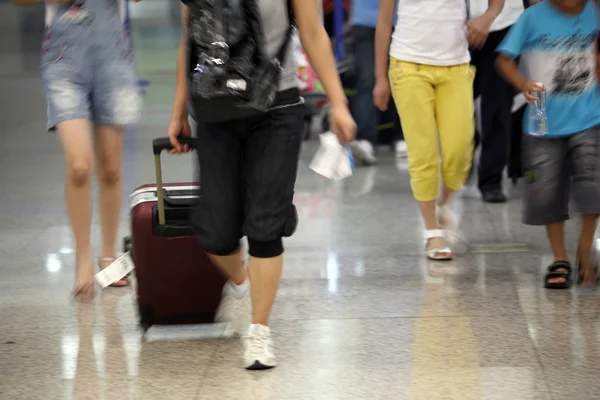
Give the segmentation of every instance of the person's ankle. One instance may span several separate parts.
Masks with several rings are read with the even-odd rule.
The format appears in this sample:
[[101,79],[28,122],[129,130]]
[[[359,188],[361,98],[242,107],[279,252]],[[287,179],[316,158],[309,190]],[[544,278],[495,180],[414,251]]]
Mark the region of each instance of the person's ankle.
[[86,264],[89,263],[93,263],[94,258],[91,252],[90,251],[87,251],[83,252],[76,252],[76,254],[75,258],[77,263],[82,263]]
[[239,286],[243,285],[248,282],[248,275],[246,274],[241,274],[234,277],[230,278],[230,280],[235,286]]
[[250,289],[250,283],[248,279],[245,279],[245,280],[238,284],[234,281],[230,280],[231,291],[232,290],[236,298],[241,298],[245,297],[248,293]]

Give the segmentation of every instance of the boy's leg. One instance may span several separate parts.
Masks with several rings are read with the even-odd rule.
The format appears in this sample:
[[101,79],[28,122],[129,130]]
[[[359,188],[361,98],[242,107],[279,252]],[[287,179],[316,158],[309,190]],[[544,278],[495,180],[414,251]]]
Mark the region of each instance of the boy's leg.
[[551,247],[555,261],[568,261],[568,256],[566,250],[564,234],[564,222],[559,222],[555,223],[546,225],[547,234]]
[[583,214],[581,234],[578,247],[579,272],[584,284],[595,284],[597,277],[592,255],[594,238],[596,230],[598,216],[600,212],[600,128],[596,127],[573,136],[568,139],[569,147],[569,156],[572,172],[573,198],[577,211]]
[[578,258],[579,264],[577,267],[579,268],[578,273],[583,284],[587,286],[595,284],[598,278],[598,272],[594,269],[598,266],[594,264],[594,259],[593,255],[594,247],[594,239],[597,227],[598,218],[599,214],[583,214],[582,219],[582,226],[578,248]]
[[[297,227],[297,213],[293,204],[294,190],[303,132],[303,107],[298,105],[274,110],[262,121],[255,124],[253,129],[246,139],[243,148],[242,166],[243,176],[244,221],[243,232],[248,238],[250,259],[249,270],[251,285],[252,311],[252,324],[243,341],[245,351],[244,360],[247,369],[262,369],[274,367],[276,363],[270,338],[269,319],[272,307],[275,300],[281,275],[284,253],[282,238],[291,236]],[[299,102],[299,94],[296,89],[280,93],[279,104],[293,104]]]
[[570,281],[568,276],[570,267],[564,244],[564,222],[569,218],[568,207],[570,196],[569,166],[566,160],[567,154],[567,139],[549,139],[523,136],[523,159],[525,175],[525,184],[523,208],[523,222],[528,225],[546,226],[548,238],[554,255],[554,262],[548,269],[554,273],[547,276],[545,281],[546,285],[569,285]]

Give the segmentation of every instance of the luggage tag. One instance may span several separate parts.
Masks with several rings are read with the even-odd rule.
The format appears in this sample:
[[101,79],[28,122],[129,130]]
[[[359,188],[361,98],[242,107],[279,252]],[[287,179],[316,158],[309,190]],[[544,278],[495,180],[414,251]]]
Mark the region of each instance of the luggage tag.
[[98,284],[103,288],[105,288],[123,278],[131,272],[132,272],[134,268],[134,264],[132,260],[129,252],[122,255],[113,262],[94,276]]
[[68,9],[59,19],[60,22],[67,24],[79,24],[88,19],[89,14],[83,7],[86,0],[75,0]]

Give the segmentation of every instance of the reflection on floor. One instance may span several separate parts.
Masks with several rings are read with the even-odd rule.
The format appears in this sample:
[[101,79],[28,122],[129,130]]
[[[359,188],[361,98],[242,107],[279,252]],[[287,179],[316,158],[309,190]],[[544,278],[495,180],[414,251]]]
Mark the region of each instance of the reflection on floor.
[[[186,329],[154,330],[145,341],[139,331],[132,289],[107,289],[92,304],[76,305],[68,297],[73,277],[72,244],[62,201],[63,160],[54,136],[44,132],[45,105],[41,94],[37,68],[23,68],[24,60],[37,59],[27,46],[0,40],[2,68],[0,72],[0,253],[0,400],[133,399],[182,399],[363,400],[420,400],[599,399],[600,331],[598,294],[595,290],[545,291],[540,282],[550,259],[542,230],[520,225],[519,188],[512,192],[509,204],[484,206],[471,188],[461,194],[462,227],[473,245],[527,244],[532,247],[514,247],[504,254],[497,246],[483,246],[449,264],[426,263],[422,254],[422,226],[411,197],[405,165],[398,165],[384,149],[380,166],[358,170],[353,178],[334,185],[316,176],[306,166],[317,144],[308,142],[302,158],[296,198],[302,222],[297,235],[287,241],[287,265],[272,321],[280,367],[265,373],[250,373],[238,367],[238,341],[199,337],[212,332]],[[135,131],[126,133],[125,178],[126,191],[154,179],[149,140],[166,133],[174,84],[173,66],[178,35],[144,24],[136,33],[140,73],[153,82],[146,94],[145,118]],[[185,180],[193,178],[190,158],[165,159],[165,180]],[[5,38],[18,31],[16,13],[9,4],[0,4],[0,30]],[[570,250],[574,252],[576,225],[569,228]],[[128,231],[126,214],[122,224],[122,235]],[[95,224],[93,238],[97,247],[99,235]]]

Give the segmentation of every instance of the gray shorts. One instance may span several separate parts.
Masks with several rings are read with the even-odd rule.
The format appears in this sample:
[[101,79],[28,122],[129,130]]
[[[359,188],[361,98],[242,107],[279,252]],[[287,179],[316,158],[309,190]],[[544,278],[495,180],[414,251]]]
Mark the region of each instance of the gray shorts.
[[525,188],[523,208],[523,223],[529,225],[546,225],[564,221],[569,219],[569,204],[572,197],[574,205],[574,211],[584,214],[600,214],[600,127],[594,127],[583,132],[565,138],[542,138],[525,135],[523,139],[523,162],[525,181]]

